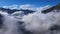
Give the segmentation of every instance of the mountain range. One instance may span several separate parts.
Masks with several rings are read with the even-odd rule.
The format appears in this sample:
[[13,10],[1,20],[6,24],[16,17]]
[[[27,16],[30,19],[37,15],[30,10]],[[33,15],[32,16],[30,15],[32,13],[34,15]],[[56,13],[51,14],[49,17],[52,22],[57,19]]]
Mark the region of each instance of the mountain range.
[[20,9],[21,10],[15,9],[4,8],[0,7],[0,11],[6,12],[10,14],[11,14],[17,11],[21,11],[25,13],[24,14],[32,13],[36,11],[31,10],[27,10],[26,8],[26,10]]
[[[11,14],[17,11],[19,12],[20,11],[24,12],[24,14],[33,13],[37,11],[31,10],[25,9],[27,10],[22,9],[18,10],[19,9],[14,9],[4,8],[0,7],[0,11],[6,12],[10,14]],[[42,11],[42,13],[47,13],[52,11],[55,10],[60,10],[60,3],[56,4],[58,5],[53,6],[50,8]],[[60,11],[56,11],[58,12]]]

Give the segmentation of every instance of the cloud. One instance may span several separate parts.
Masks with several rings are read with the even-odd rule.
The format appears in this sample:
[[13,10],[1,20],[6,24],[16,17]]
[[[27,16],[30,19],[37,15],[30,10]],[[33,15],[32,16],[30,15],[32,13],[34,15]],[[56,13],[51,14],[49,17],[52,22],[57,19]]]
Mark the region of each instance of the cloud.
[[3,8],[7,8],[14,9],[34,9],[31,7],[33,6],[29,4],[25,4],[23,5],[15,5],[7,6],[3,6]]
[[[29,10],[35,10],[36,12],[35,13],[31,13],[31,14],[25,15],[22,17],[22,20],[20,19],[21,21],[24,21],[23,26],[25,27],[26,30],[30,31],[30,32],[33,32],[33,34],[41,34],[42,33],[42,34],[51,34],[51,32],[55,34],[57,34],[55,33],[56,31],[54,30],[54,31],[51,31],[49,29],[51,26],[57,25],[60,26],[60,12],[50,12],[51,13],[43,14],[43,13],[41,13],[41,11],[45,10],[51,7],[50,5],[42,6],[42,7],[40,6],[40,7],[36,7],[34,5],[33,6],[29,4],[24,4],[24,5],[12,5],[12,6],[4,6],[4,8],[11,8],[11,9],[16,9],[19,8],[19,9],[24,9],[24,10],[29,9]],[[13,16],[11,17],[11,16],[6,16],[6,18],[5,18],[6,20],[5,20],[6,22],[5,23],[8,26],[9,29],[12,27],[12,29],[6,33],[9,33],[11,31],[12,33],[16,33],[11,31],[13,29],[14,31],[18,31],[15,28],[16,25],[13,24],[17,24],[15,23],[15,18]],[[16,15],[19,14],[19,16],[16,17],[19,18],[20,16],[23,15],[22,12],[19,11],[19,12],[17,11],[17,12],[15,12],[12,15],[15,15],[16,14]],[[0,12],[1,13],[3,14],[6,15],[7,13],[2,13],[2,12]],[[56,32],[59,33],[59,31]],[[13,19],[11,19],[13,17]],[[12,26],[10,27],[10,25]],[[55,11],[55,10],[52,10]],[[8,18],[10,18],[8,19]],[[8,22],[7,21],[8,20]],[[12,24],[12,23],[14,23]],[[8,18],[7,17],[8,17]],[[6,19],[7,18],[7,19]],[[17,20],[16,20],[17,21]],[[13,22],[12,22],[13,21]],[[9,22],[9,23],[8,22]],[[7,24],[8,23],[8,24]],[[8,26],[9,25],[9,26]],[[13,27],[12,27],[13,26]],[[21,27],[20,27],[21,28]],[[11,33],[10,34],[11,34]]]
[[38,7],[35,5],[28,4],[18,5],[14,4],[16,5],[7,6],[3,6],[3,8],[7,8],[14,9],[22,9],[27,10],[25,9],[37,11],[38,9],[38,11],[43,9],[41,8],[45,9],[44,10],[49,8],[50,7],[52,6],[48,5],[44,6],[40,7],[42,6]]
[[20,9],[31,9],[32,10],[33,9],[32,5],[28,4],[23,4],[25,5],[20,5]]
[[47,6],[37,7],[36,10],[45,10],[51,7],[51,5],[45,5]]
[[[38,11],[36,12],[37,14],[38,12],[41,13],[42,10],[45,10],[51,7],[50,5],[42,6],[42,7],[35,7],[32,5],[32,6],[30,4],[20,5],[19,7],[20,7],[20,9],[23,9],[25,10],[28,9],[28,10],[34,10],[34,11]],[[22,11],[17,11],[17,12],[12,13],[12,15],[15,15],[15,17],[19,18],[20,17],[21,18],[21,16],[24,16],[23,12]],[[18,16],[16,16],[17,14]],[[33,6],[33,7],[32,6]]]
[[20,5],[20,8],[25,9],[30,8],[32,6],[28,4],[24,4],[26,5]]
[[13,5],[11,9],[18,9],[18,5]]
[[8,6],[3,6],[3,8],[8,8]]
[[42,6],[37,7],[36,5],[24,4],[25,5],[20,5],[20,9],[25,9],[26,11],[26,9],[30,10],[39,11],[47,9],[51,7],[50,5]]
[[[57,13],[52,12],[45,14],[41,13],[42,10],[45,10],[51,7],[47,6],[49,5],[42,7],[41,6],[40,10],[35,12],[36,13],[29,14],[24,16],[22,20],[26,23],[23,24],[25,24],[25,28],[30,31],[34,33],[35,34],[42,34],[40,33],[44,34],[48,34],[46,33],[51,34],[51,32],[49,29],[51,26],[56,25],[60,25],[59,22],[60,24],[60,18],[59,20],[60,16],[60,12],[55,12]],[[55,33],[53,30],[52,32]],[[55,10],[54,9],[54,11],[55,11]]]
[[[53,26],[53,25],[60,25],[60,12],[56,12],[54,13],[54,12],[50,12],[51,13],[43,14],[43,13],[41,13],[41,11],[45,10],[51,7],[50,5],[42,6],[42,7],[35,7],[34,6],[32,7],[32,5],[26,4],[25,5],[13,5],[13,6],[10,6],[10,9],[11,7],[17,8],[19,6],[19,9],[29,9],[29,10],[35,10],[36,12],[35,13],[31,13],[31,14],[25,15],[22,17],[22,21],[24,21],[24,23],[23,26],[25,26],[25,29],[31,32],[33,32],[33,34],[41,34],[42,33],[42,34],[51,34],[51,32],[53,33],[55,33],[55,31],[51,31],[49,29],[51,26]],[[22,12],[19,11],[19,12],[15,12],[13,13],[14,16],[15,14],[20,14],[21,15]],[[8,25],[7,26],[10,28],[10,26],[8,26],[8,25],[10,25],[12,22],[11,22],[12,21],[10,18]],[[17,26],[13,24],[16,24],[15,21],[13,21],[14,22],[11,26],[13,26],[14,28],[13,28],[13,31],[15,27],[14,26]],[[6,17],[8,19],[7,16]],[[19,18],[19,17],[16,17]],[[6,6],[5,7],[6,7]],[[9,7],[8,7],[9,8]],[[33,9],[32,8],[33,8]],[[54,10],[55,11],[55,10]],[[7,20],[6,20],[7,21]],[[11,20],[11,21],[10,21]],[[7,22],[6,23],[7,23]],[[11,23],[10,22],[11,22]]]
[[12,5],[10,6],[3,6],[3,8],[7,8],[14,9],[18,9],[18,5]]

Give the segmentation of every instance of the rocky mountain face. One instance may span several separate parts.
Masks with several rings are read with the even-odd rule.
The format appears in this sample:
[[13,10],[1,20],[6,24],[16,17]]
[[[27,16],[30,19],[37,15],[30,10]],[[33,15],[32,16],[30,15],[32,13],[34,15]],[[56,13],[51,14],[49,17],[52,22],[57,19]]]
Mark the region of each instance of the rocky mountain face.
[[46,10],[42,11],[42,13],[47,13],[53,11],[53,10],[57,10],[58,13],[60,9],[60,3],[57,4],[57,5],[50,8]]

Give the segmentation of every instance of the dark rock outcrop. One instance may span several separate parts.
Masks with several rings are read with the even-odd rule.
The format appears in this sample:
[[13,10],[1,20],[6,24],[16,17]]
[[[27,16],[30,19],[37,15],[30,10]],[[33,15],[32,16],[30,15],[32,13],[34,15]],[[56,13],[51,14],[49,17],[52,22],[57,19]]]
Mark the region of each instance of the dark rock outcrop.
[[57,4],[57,5],[50,8],[46,10],[42,11],[42,13],[46,13],[51,12],[51,11],[56,9],[59,10],[60,10],[60,3]]

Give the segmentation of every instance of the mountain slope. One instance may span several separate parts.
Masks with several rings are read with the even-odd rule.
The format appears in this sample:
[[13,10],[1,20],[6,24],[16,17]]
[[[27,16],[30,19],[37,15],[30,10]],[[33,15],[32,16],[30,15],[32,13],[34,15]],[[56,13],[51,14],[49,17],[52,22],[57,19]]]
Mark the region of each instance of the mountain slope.
[[60,9],[60,3],[57,4],[57,5],[50,8],[46,10],[42,11],[42,13],[46,13],[50,12],[54,10],[57,10],[57,12],[59,12],[58,9],[59,11]]

